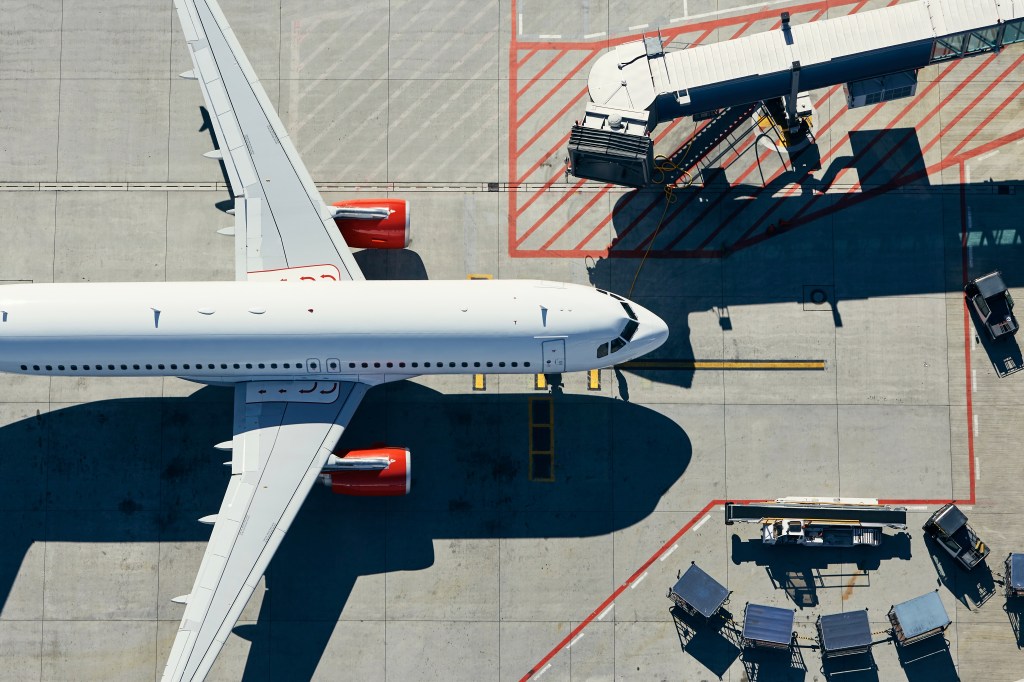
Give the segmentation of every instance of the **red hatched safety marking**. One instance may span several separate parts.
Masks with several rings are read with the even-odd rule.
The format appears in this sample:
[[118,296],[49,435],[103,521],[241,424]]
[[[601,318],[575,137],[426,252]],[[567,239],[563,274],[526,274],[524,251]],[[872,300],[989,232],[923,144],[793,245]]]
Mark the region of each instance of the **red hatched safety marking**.
[[[854,124],[836,124],[848,113],[840,86],[828,89],[818,102],[819,109],[831,105],[834,112],[817,130],[822,163],[848,152],[846,131],[869,129],[881,130],[832,181],[832,191],[801,199],[795,196],[810,178],[810,174],[786,183],[785,171],[773,149],[758,148],[727,155],[720,164],[729,169],[729,185],[755,180],[748,198],[761,201],[736,201],[736,195],[723,189],[695,187],[676,194],[676,203],[666,208],[664,195],[657,192],[629,192],[622,188],[571,178],[565,183],[564,160],[572,121],[579,118],[587,100],[586,75],[603,50],[639,38],[639,34],[592,41],[521,40],[514,29],[510,46],[509,161],[508,253],[515,258],[641,257],[647,250],[652,258],[717,258],[807,223],[807,216],[822,217],[847,205],[833,200],[841,186],[835,180],[884,140],[891,148],[847,191],[856,193],[894,155],[913,142],[913,131],[893,142],[883,133],[901,122],[920,131],[942,108],[936,105],[922,119],[912,113],[960,62],[942,65],[934,81],[925,83],[910,103],[886,103],[867,108]],[[866,0],[800,3],[770,8],[751,14],[715,19],[660,30],[667,44],[677,41],[699,44],[720,28],[729,37],[763,29],[769,21],[777,27],[779,12],[788,10],[797,24],[820,19],[828,9],[855,12],[865,7]],[[953,103],[961,115],[944,125],[938,136],[922,142],[922,154],[930,150],[974,108],[988,109],[979,124],[969,130],[950,157],[955,160],[928,169],[943,169],[963,157],[977,136],[991,124],[1006,105],[990,108],[989,99],[996,87],[1012,72],[1017,63],[996,76],[988,70],[996,55],[972,57],[971,74],[958,80],[957,87],[943,95],[942,105],[961,95],[966,83],[983,79],[988,86],[970,103]],[[673,120],[655,130],[655,153],[664,153],[657,143],[671,143],[686,127]],[[907,174],[915,160],[895,175],[898,184],[884,183],[890,190],[922,178]],[[825,213],[816,210],[823,195],[833,198]],[[513,30],[518,19],[515,0],[512,5]],[[826,140],[823,133],[835,125],[836,131]],[[789,216],[777,216],[791,207],[797,212]],[[744,139],[737,147],[741,151],[751,142]],[[794,196],[792,203],[777,199]],[[1013,95],[1024,93],[1023,85]]]

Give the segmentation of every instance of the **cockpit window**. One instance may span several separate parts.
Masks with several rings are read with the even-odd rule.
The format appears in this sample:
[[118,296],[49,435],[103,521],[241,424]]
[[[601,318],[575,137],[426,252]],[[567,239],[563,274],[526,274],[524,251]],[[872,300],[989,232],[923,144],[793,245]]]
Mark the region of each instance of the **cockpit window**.
[[634,320],[630,320],[626,325],[621,335],[624,340],[628,342],[631,341],[637,330],[639,326],[638,322]]
[[626,300],[622,297],[618,295],[613,293],[609,293],[610,296],[615,299],[621,301]]
[[638,319],[630,305],[624,301],[622,301],[621,304],[628,316],[632,320],[637,321]]
[[597,288],[596,291],[602,294],[607,295],[608,295],[608,292],[599,288]]
[[617,338],[611,341],[611,351],[612,353],[616,352],[626,346],[627,342],[620,338]]
[[604,343],[598,347],[597,352],[597,358],[601,358],[607,356],[609,353],[609,343]]

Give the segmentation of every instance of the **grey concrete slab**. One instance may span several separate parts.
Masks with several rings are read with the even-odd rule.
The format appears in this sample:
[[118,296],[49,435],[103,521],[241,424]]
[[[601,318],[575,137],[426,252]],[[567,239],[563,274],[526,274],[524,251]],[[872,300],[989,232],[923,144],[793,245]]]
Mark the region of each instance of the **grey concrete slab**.
[[[386,608],[388,617],[395,620],[496,621],[499,615],[499,603],[496,596],[499,578],[499,539],[485,537],[466,539],[445,538],[440,524],[429,524],[435,527],[428,537],[433,537],[432,546],[433,564],[421,570],[400,570],[387,574]],[[388,523],[389,546],[397,548],[396,553],[401,552],[403,543],[422,532],[423,518],[420,514],[404,515],[395,515]]]
[[951,462],[949,407],[939,406],[840,405],[838,415],[840,492],[843,497],[862,497],[882,499],[942,499],[951,496],[953,472]]
[[166,281],[194,281],[207,279],[228,281],[234,279],[234,238],[219,234],[217,230],[234,225],[234,217],[216,209],[214,204],[226,198],[219,193],[207,192],[168,192],[166,196],[167,207],[166,260]]
[[733,371],[723,372],[726,401],[741,403],[811,403],[832,404],[836,403],[836,321],[829,308],[809,310],[799,302],[788,300],[770,304],[762,299],[755,304],[729,306],[728,312],[731,328],[723,333],[726,360],[794,360],[825,361],[825,370],[791,370]]
[[16,247],[0,249],[0,279],[15,282],[22,281],[53,282],[54,264],[54,237],[56,193],[44,192],[5,192],[0,195],[0,208],[5,216],[4,231],[6,242]]
[[[648,462],[661,464],[661,471],[652,476],[660,485],[650,484],[660,494],[655,502],[657,511],[686,514],[712,499],[724,498],[726,494],[726,463],[724,407],[720,405],[691,405],[671,403],[660,403],[649,407],[657,413],[668,418],[681,429],[681,433],[673,434],[669,431],[665,440],[668,444],[667,451],[659,441],[644,442],[643,436],[632,430],[628,416],[624,413],[613,422],[616,432],[630,434],[627,439]],[[613,478],[616,483],[616,491],[628,492],[634,484],[632,480],[645,481],[642,472],[646,467],[638,463],[636,455],[630,456],[624,452],[614,460]],[[623,494],[617,494],[614,501],[617,511],[639,506],[645,513],[650,502],[639,504],[644,498],[631,498]]]
[[[198,182],[211,183],[215,182],[226,183],[227,179],[219,162],[201,156],[214,148],[214,136],[210,129],[205,128],[202,108],[205,107],[200,89],[196,81],[172,77],[169,86],[169,134],[167,142],[167,180],[173,182],[194,183]],[[263,85],[272,99],[276,99],[278,82],[261,79]],[[211,194],[210,203],[230,198],[225,191],[224,196]]]
[[500,605],[502,621],[553,621],[572,618],[578,620],[588,615],[601,600],[615,588],[612,561],[612,539],[608,536],[550,539],[540,538],[507,539],[501,542],[501,571]]
[[460,80],[413,79],[392,77],[389,83],[389,106],[387,159],[371,159],[367,164],[374,176],[379,166],[386,164],[388,180],[399,182],[496,182],[503,171],[494,147],[498,132],[495,116],[498,106],[498,82],[479,78]]
[[33,620],[25,621],[8,621],[0,620],[0,655],[4,662],[4,674],[10,675],[11,679],[32,680],[40,680],[42,663],[42,622]]
[[[498,54],[499,48],[498,31],[502,19],[500,3],[476,3],[464,0],[441,4],[393,0],[389,6],[390,16],[389,77],[400,79],[450,79],[455,80],[478,79],[497,79],[499,72]],[[430,54],[432,59],[423,59],[425,53]]]
[[837,428],[837,406],[821,405],[763,406],[757,405],[725,405],[725,438],[727,458],[727,490],[729,499],[772,499],[788,496],[805,496],[828,497],[840,495]]
[[168,119],[169,85],[165,79],[94,79],[61,80],[57,172],[57,180],[69,182],[126,182],[163,181],[167,179]]
[[43,622],[42,661],[40,680],[89,679],[120,680],[129,681],[150,678],[158,668],[155,642],[158,623],[151,621],[117,620],[87,620],[81,621],[49,620]]
[[614,664],[615,634],[613,621],[591,623],[582,634],[560,658],[568,656],[569,662],[568,679],[595,680],[614,680]]
[[556,36],[568,39],[578,39],[591,34],[608,30],[608,0],[584,0],[558,8],[537,0],[525,0],[516,6],[521,15],[518,21],[521,33],[535,39],[541,36]]
[[76,515],[77,528],[68,529],[57,514],[48,516],[44,588],[44,615],[48,618],[61,618],[69,620],[139,620],[152,621],[158,612],[155,598],[158,582],[158,547],[155,541],[156,515],[151,513],[135,512],[130,516],[122,512],[91,512]]
[[387,129],[389,117],[388,84],[387,80],[328,79],[318,76],[314,79],[292,79],[282,82],[280,115],[304,163],[315,181],[387,182],[386,167],[380,165],[387,159],[388,141]]
[[0,559],[0,574],[2,578],[3,602],[0,606],[0,621],[37,621],[43,618],[45,534],[44,515],[42,511],[6,510],[4,516],[8,524],[2,544],[4,550]]
[[559,642],[571,631],[574,623],[567,621],[524,621],[506,622],[500,622],[499,633],[501,641],[499,679],[504,680],[515,680],[520,679],[532,670],[536,673],[544,669],[543,676],[563,680],[569,679],[570,656],[555,656],[550,662],[550,666],[537,666],[538,662]]
[[[137,192],[82,192],[59,194],[56,207],[57,229],[54,241],[54,282],[107,281],[161,281],[165,279],[166,265],[166,241],[167,197],[161,193]],[[128,234],[133,243],[133,250],[126,250],[121,246]]]
[[325,682],[343,677],[359,680],[381,681],[386,680],[385,621],[343,621],[331,624],[330,636],[322,652],[310,648],[311,632],[316,633],[321,623],[306,621],[275,621],[269,642],[270,652],[269,679],[284,679],[297,677],[309,672],[308,679]]
[[385,641],[393,645],[386,648],[387,679],[449,680],[453,674],[468,679],[481,679],[492,678],[499,665],[499,622],[476,622],[470,623],[394,621],[389,624]]
[[282,5],[281,67],[283,79],[347,79],[363,81],[368,88],[387,79],[388,65],[390,8],[388,2],[381,0],[353,5],[326,8],[313,0],[292,0]]
[[845,325],[836,332],[836,357],[839,402],[861,404],[949,404],[945,307],[944,298],[924,297],[900,297],[840,303]]
[[[170,42],[172,38],[171,6],[167,5],[156,8],[143,0],[119,0],[111,4],[74,3],[62,7],[61,24],[60,75],[61,79],[165,79],[169,68]],[[125,31],[124,26],[131,26],[131,30]]]
[[3,140],[0,158],[0,177],[28,181],[52,180],[56,178],[57,155],[57,137],[60,81],[56,79],[14,79],[0,81],[0,134]]
[[615,627],[615,679],[630,680],[670,679],[682,675],[701,676],[706,675],[705,667],[682,651],[674,622],[638,622],[616,622]]
[[[8,474],[0,480],[0,510],[24,512],[43,510],[45,502],[45,478],[50,450],[49,434],[41,422],[40,415],[48,411],[46,403],[0,403],[0,422],[3,426],[5,452],[14,453],[5,463]],[[12,388],[20,388],[15,384]]]
[[0,46],[0,79],[40,78],[55,79],[60,76],[62,10],[62,3],[52,0],[48,2],[10,2],[5,4],[5,21],[2,30],[3,39]]

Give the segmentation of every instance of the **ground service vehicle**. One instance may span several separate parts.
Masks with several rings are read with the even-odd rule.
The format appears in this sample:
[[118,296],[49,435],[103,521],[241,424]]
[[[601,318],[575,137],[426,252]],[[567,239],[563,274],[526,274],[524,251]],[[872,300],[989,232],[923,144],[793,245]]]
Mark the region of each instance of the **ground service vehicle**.
[[971,570],[989,555],[989,548],[980,540],[975,532],[968,524],[966,515],[953,504],[945,505],[935,512],[923,526],[923,530],[932,537],[966,570]]
[[1015,334],[1018,329],[1018,324],[1012,313],[1014,302],[1001,276],[1001,271],[994,271],[970,281],[965,287],[965,294],[993,340],[998,340]]

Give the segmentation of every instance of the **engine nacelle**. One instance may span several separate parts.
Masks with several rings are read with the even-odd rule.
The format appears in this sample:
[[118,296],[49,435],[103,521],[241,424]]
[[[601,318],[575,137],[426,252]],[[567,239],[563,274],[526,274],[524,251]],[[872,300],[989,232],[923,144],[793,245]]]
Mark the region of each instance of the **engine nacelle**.
[[408,448],[394,447],[381,447],[364,450],[354,450],[341,453],[331,457],[320,476],[321,482],[332,489],[333,493],[353,496],[399,496],[408,494],[411,487],[411,454]]
[[410,213],[408,201],[400,199],[374,199],[344,200],[333,204],[333,213],[335,221],[347,244],[354,248],[381,249],[402,249],[410,244]]

